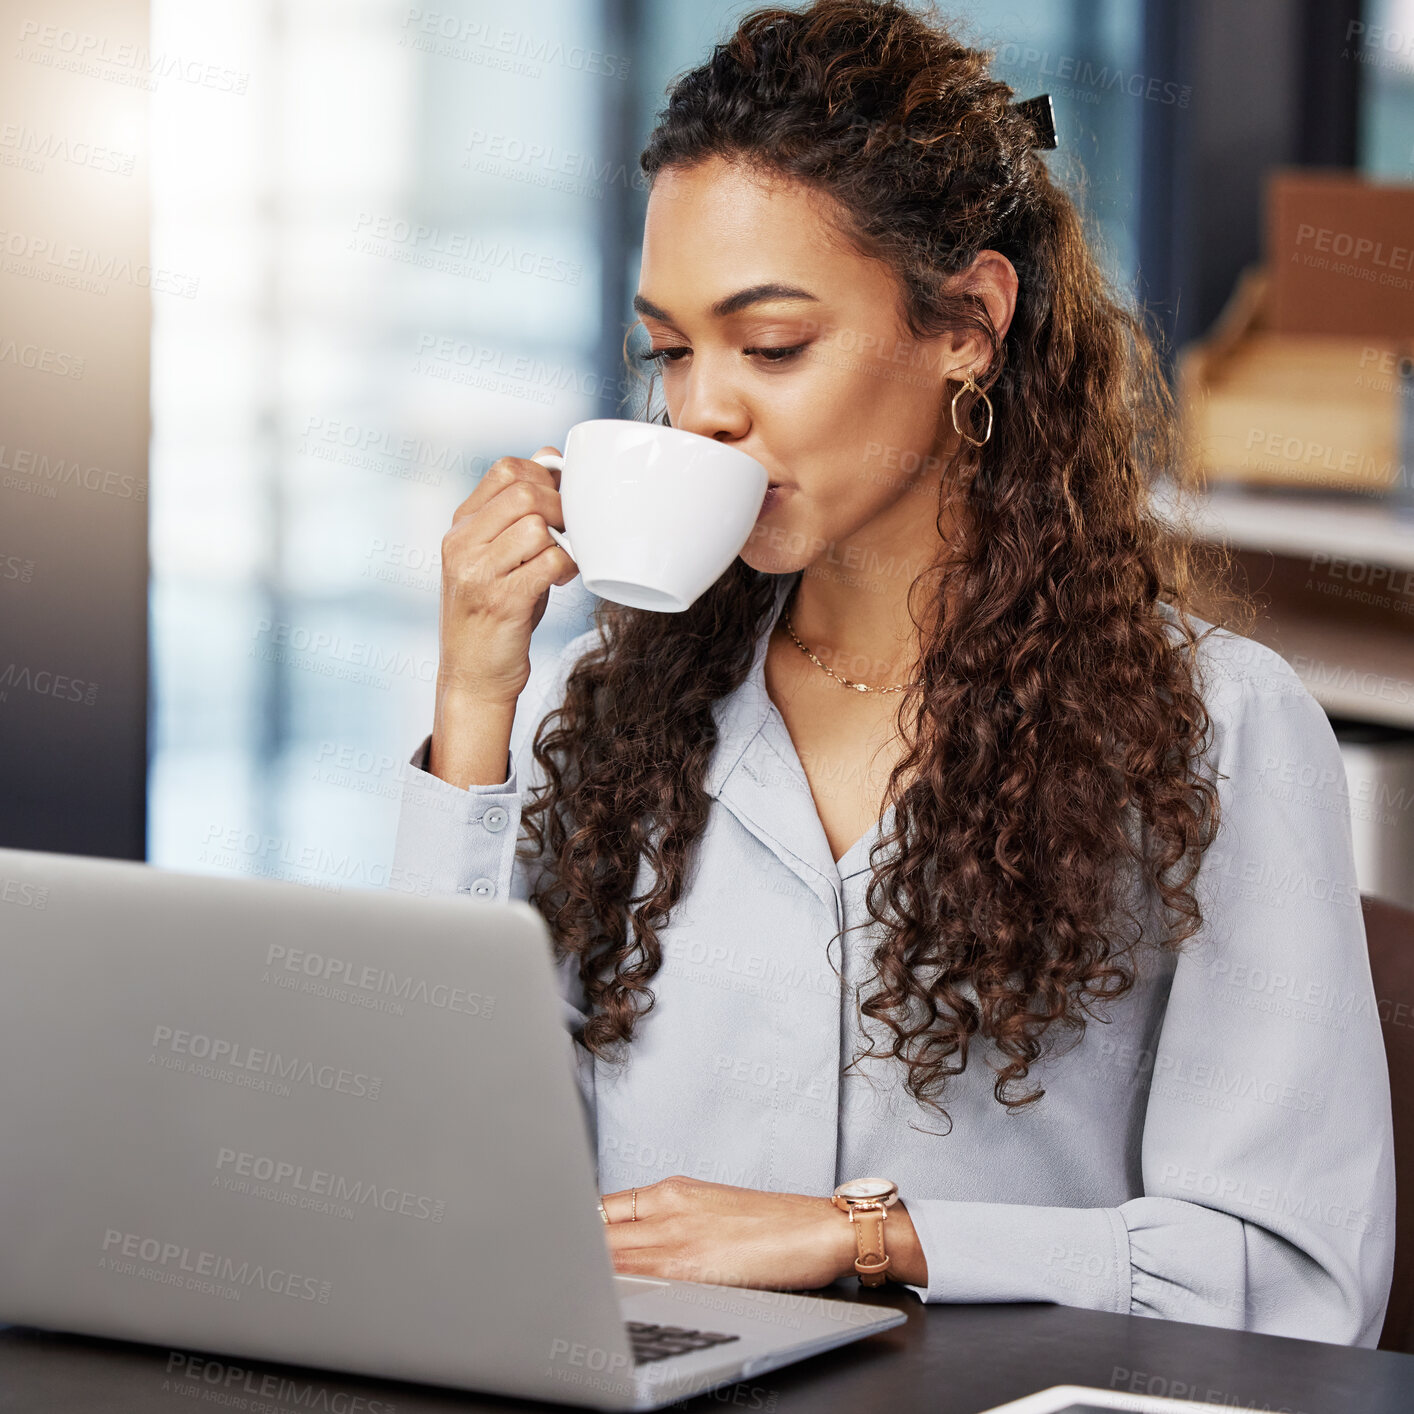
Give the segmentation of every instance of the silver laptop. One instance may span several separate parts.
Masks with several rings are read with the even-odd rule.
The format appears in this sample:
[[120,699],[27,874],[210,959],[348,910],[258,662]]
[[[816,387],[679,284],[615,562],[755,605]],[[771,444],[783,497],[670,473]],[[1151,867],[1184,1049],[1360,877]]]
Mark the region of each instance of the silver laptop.
[[608,1409],[653,1409],[892,1327],[907,1319],[898,1309],[804,1295],[621,1276],[614,1272],[597,1207],[595,1168],[543,919],[530,906],[374,892],[332,892],[279,881],[198,876],[134,863],[0,849],[0,1322],[169,1345]]

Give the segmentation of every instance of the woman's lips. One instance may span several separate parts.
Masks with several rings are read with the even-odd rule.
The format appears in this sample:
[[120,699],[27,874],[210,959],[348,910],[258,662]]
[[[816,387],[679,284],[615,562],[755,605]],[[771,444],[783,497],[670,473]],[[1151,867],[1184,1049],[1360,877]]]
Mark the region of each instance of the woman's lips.
[[774,505],[778,503],[783,487],[777,483],[771,483],[768,487],[757,519],[772,509]]

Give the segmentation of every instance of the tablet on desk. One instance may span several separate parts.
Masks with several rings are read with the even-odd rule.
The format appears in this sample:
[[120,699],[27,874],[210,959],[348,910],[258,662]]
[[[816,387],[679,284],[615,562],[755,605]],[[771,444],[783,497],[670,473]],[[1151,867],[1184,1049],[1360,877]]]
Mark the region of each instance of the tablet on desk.
[[1115,1411],[1128,1411],[1133,1414],[1260,1414],[1255,1408],[1224,1403],[1219,1404],[1149,1396],[1096,1388],[1067,1385],[1053,1387],[983,1412],[983,1414],[1111,1414]]

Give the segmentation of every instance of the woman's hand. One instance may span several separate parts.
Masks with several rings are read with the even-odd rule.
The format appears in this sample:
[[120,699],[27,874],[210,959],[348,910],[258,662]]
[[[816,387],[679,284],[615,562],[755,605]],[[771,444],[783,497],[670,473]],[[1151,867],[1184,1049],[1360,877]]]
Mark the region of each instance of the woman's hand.
[[549,535],[547,525],[563,526],[558,474],[527,458],[501,457],[488,469],[472,492],[456,510],[441,545],[442,579],[438,697],[448,694],[480,704],[514,706],[530,675],[529,643],[547,607],[550,586],[569,584],[579,569]]
[[547,609],[550,586],[567,584],[579,573],[576,565],[549,535],[547,525],[562,526],[558,474],[529,459],[502,457],[490,467],[469,497],[456,510],[441,547],[440,651],[428,771],[458,787],[496,784],[506,777],[516,704],[530,676],[529,639]]
[[[857,1247],[853,1224],[827,1197],[774,1193],[674,1176],[636,1190],[637,1221],[631,1221],[634,1189],[605,1195],[602,1201],[610,1222],[605,1228],[616,1271],[626,1274],[775,1290],[818,1289],[853,1271]],[[911,1220],[901,1202],[889,1208],[884,1230],[892,1277],[908,1280],[926,1271]]]

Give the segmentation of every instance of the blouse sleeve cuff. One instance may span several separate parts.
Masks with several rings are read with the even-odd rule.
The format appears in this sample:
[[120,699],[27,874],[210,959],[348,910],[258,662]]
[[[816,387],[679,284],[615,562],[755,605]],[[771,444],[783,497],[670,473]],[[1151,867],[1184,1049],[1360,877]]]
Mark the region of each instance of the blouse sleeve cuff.
[[412,755],[403,785],[393,866],[400,876],[416,877],[422,893],[436,895],[459,894],[502,901],[510,896],[516,838],[520,815],[519,789],[514,756],[507,755],[507,779],[500,784],[457,787],[427,772],[426,766],[430,734]]
[[1118,1208],[1074,1208],[951,1200],[910,1199],[905,1192],[903,1197],[927,1263],[927,1286],[905,1284],[923,1302],[996,1302],[1045,1301],[1127,1314],[1131,1311],[1131,1268],[1127,1227]]

